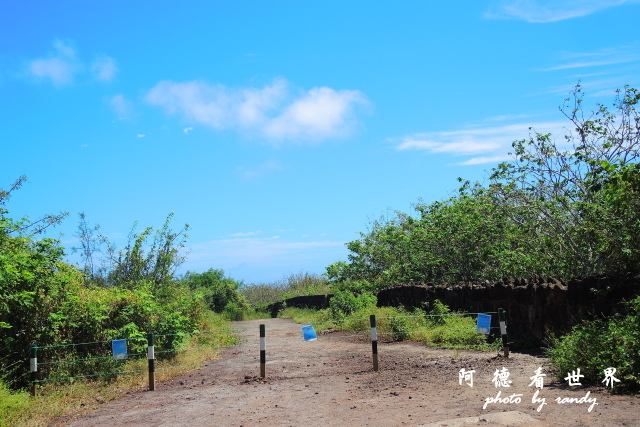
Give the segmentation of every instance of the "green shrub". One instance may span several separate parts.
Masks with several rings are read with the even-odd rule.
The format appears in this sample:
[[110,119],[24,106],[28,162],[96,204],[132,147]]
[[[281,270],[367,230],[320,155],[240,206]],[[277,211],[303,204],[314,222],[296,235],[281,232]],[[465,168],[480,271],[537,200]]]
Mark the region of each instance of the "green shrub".
[[389,319],[389,324],[391,331],[392,336],[395,341],[402,341],[407,340],[411,338],[411,328],[409,324],[408,319],[404,317],[393,317]]
[[426,328],[416,335],[418,339],[424,342],[427,346],[448,347],[467,347],[479,349],[488,349],[493,347],[487,343],[487,336],[483,334],[477,333],[475,320],[471,317],[454,315],[446,315],[442,317],[436,317],[437,322],[429,318],[425,323]]
[[431,302],[423,303],[423,307],[425,312],[425,317],[428,322],[433,325],[444,325],[449,317],[451,311],[448,306],[443,303],[437,299],[436,299]]
[[622,382],[614,384],[615,389],[627,391],[640,391],[640,323],[640,296],[627,304],[628,314],[607,320],[584,321],[582,324],[575,326],[569,334],[559,338],[554,337],[550,339],[550,346],[547,350],[547,354],[557,369],[558,377],[562,379],[570,372],[579,368],[584,376],[582,380],[583,384],[601,385],[604,378],[604,370],[611,367],[616,369],[615,377]]
[[346,291],[337,291],[329,302],[330,307],[329,310],[332,317],[336,319],[340,319],[350,315],[360,310],[373,307],[377,304],[377,297],[370,293],[366,292],[357,296],[350,292]]

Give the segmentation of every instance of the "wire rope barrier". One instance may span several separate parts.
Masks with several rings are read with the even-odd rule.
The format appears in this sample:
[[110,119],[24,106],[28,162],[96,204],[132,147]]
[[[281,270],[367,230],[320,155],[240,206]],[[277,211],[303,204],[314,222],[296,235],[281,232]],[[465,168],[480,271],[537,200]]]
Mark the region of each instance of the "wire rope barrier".
[[[155,390],[155,372],[161,370],[188,369],[224,365],[252,364],[259,360],[261,378],[266,377],[266,364],[270,362],[303,358],[366,354],[365,350],[318,353],[312,352],[280,355],[292,347],[285,344],[299,343],[301,339],[290,339],[289,335],[301,332],[296,328],[277,326],[267,328],[265,324],[259,324],[259,341],[252,339],[257,337],[253,328],[230,328],[208,331],[196,331],[192,333],[150,334],[119,340],[99,341],[41,346],[31,346],[31,371],[32,393],[35,395],[36,384],[51,381],[112,376],[149,372],[149,390]],[[382,348],[378,349],[378,336],[391,337],[393,341],[413,340],[418,341],[425,340],[425,347],[415,348],[497,350],[497,335],[491,332],[499,329],[505,358],[509,353],[506,329],[506,312],[501,308],[498,312],[474,313],[456,313],[395,316],[387,316],[352,319],[337,319],[308,323],[303,326],[303,341],[314,341],[319,339],[312,327],[327,324],[333,325],[328,333],[321,333],[320,340],[352,340],[354,345],[360,345],[363,338],[370,338],[374,372],[379,370],[378,353],[408,349],[386,347],[389,341],[385,341]],[[212,361],[193,364],[173,365],[165,363],[180,354],[195,351],[219,351],[224,349],[239,348],[241,357],[249,353],[241,348],[259,348],[251,359]],[[440,335],[448,333],[469,333],[469,339],[462,344],[456,341],[464,341],[467,337],[457,336],[447,345],[444,341],[428,342],[429,334]],[[458,317],[476,317],[477,325],[469,323],[465,327],[445,324],[449,320]],[[101,354],[91,357],[84,356],[75,358],[67,356],[88,352],[80,346],[95,346]],[[63,352],[61,360],[38,360],[38,356],[50,351]],[[277,339],[268,342],[278,347],[276,353],[266,358],[267,331]],[[214,335],[211,339],[217,339],[228,343],[211,345],[200,343],[198,336]],[[147,355],[148,369],[135,369],[135,365],[127,364],[142,361]],[[75,373],[73,369],[111,369],[105,372],[85,373]],[[195,338],[196,346],[188,348],[180,347],[186,338]],[[57,375],[56,366],[71,364],[71,368],[59,368],[59,373],[68,371],[69,375]],[[38,367],[42,367],[48,376],[44,378],[37,378]],[[498,314],[499,326],[491,326],[495,314]],[[310,326],[313,332],[309,339],[304,330]],[[127,343],[132,344],[132,353],[127,352]],[[156,356],[160,356],[161,366],[156,366]],[[492,344],[487,341],[490,336],[496,339]],[[147,352],[142,352],[146,340]],[[110,345],[112,354],[108,355]],[[156,343],[161,347],[156,350]]]

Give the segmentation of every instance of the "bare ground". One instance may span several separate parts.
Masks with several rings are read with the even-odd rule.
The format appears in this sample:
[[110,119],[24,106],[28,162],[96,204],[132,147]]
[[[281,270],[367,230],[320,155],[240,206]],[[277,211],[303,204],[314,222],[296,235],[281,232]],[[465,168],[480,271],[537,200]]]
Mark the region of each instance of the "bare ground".
[[[247,345],[227,348],[216,364],[157,385],[155,391],[137,391],[103,405],[93,412],[69,416],[55,421],[54,425],[79,426],[117,426],[124,425],[147,426],[300,426],[304,425],[353,426],[416,426],[441,422],[437,425],[536,425],[569,426],[639,426],[640,401],[639,397],[614,395],[602,388],[570,387],[554,378],[547,360],[537,355],[511,353],[509,358],[497,357],[495,353],[430,349],[408,342],[379,342],[379,372],[373,372],[370,340],[343,333],[320,334],[317,341],[303,342],[300,326],[288,319],[265,319],[257,321],[235,322],[234,328],[244,328]],[[266,378],[260,378],[258,328],[259,323],[267,324],[267,353]],[[540,403],[531,403],[536,388],[528,386],[537,367],[542,367],[547,376],[538,397],[546,400],[539,412]],[[497,388],[492,382],[494,372],[505,367],[510,372],[511,388]],[[484,409],[486,399],[495,397],[499,391],[502,398],[520,394],[520,402],[488,404]],[[474,370],[473,387],[459,381],[459,369]],[[557,403],[555,398],[584,398],[585,403]]]

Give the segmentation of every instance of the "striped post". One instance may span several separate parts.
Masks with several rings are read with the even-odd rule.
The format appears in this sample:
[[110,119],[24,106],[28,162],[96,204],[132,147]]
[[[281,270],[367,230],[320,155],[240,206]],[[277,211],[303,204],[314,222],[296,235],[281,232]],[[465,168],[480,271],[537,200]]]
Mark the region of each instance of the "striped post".
[[377,372],[379,369],[378,359],[377,336],[376,323],[376,319],[375,315],[370,315],[371,338],[372,346],[373,369]]
[[501,308],[498,309],[500,328],[502,338],[504,357],[509,357],[509,345],[507,336],[506,321],[506,311]]
[[32,346],[30,350],[30,359],[31,391],[31,396],[36,396],[37,390],[37,364],[38,366],[37,359],[37,346]]
[[260,324],[260,374],[261,378],[266,378],[266,349],[265,324]]
[[150,332],[147,336],[148,344],[148,374],[149,390],[154,392],[155,388],[155,357],[154,338],[154,334]]

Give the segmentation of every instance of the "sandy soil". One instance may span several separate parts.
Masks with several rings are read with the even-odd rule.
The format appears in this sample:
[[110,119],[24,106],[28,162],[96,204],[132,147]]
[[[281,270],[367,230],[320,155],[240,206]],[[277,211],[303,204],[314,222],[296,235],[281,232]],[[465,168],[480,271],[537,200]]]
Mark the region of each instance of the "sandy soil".
[[[318,335],[318,341],[303,342],[300,326],[288,319],[266,319],[257,321],[235,322],[234,327],[243,329],[246,345],[227,348],[216,364],[157,385],[155,391],[138,391],[102,405],[98,410],[57,420],[54,425],[79,426],[254,426],[258,425],[271,426],[416,426],[459,418],[470,418],[456,425],[533,425],[514,421],[498,424],[483,418],[492,413],[516,411],[525,417],[540,421],[535,425],[580,426],[639,426],[640,397],[614,395],[601,388],[570,387],[554,378],[546,359],[536,355],[512,353],[509,358],[497,357],[495,353],[428,349],[414,343],[379,342],[379,372],[373,371],[370,341],[365,337],[355,337],[336,332]],[[267,352],[266,379],[259,378],[259,323],[267,324]],[[531,402],[536,389],[528,385],[538,366],[548,375],[537,397],[545,399],[546,406]],[[492,381],[495,372],[503,368],[510,372],[511,387],[497,388]],[[460,369],[475,370],[472,388],[464,381],[460,384]],[[583,403],[557,403],[556,398],[583,398]],[[511,403],[487,403],[487,399],[498,395]],[[439,425],[455,425],[449,422]]]

